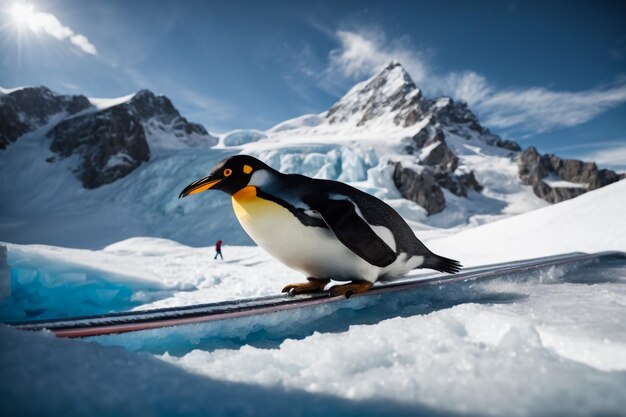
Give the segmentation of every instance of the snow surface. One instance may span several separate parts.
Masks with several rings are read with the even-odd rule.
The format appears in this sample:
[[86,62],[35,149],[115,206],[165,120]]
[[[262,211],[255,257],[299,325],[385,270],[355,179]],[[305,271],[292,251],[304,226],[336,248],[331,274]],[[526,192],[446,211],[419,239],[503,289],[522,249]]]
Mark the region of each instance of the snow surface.
[[577,251],[588,252],[597,252],[607,250],[626,251],[626,222],[624,218],[626,203],[626,181],[622,180],[618,182],[567,201],[479,227],[463,231],[453,236],[433,241],[429,246],[432,251],[445,252],[454,258],[459,259],[467,266],[484,263],[503,262],[523,258],[530,258]]
[[[307,310],[91,339],[91,343],[55,339],[44,333],[22,333],[0,327],[0,368],[3,374],[0,385],[3,415],[52,413],[63,408],[65,415],[155,414],[222,415],[234,413],[286,415],[364,415],[448,415],[465,412],[474,415],[621,415],[626,406],[626,323],[626,262],[620,258],[601,262],[555,267],[478,283],[458,283],[387,297],[367,297]],[[302,279],[255,247],[224,246],[225,261],[213,261],[213,247],[194,248],[163,239],[137,238],[117,243],[98,251],[8,244],[8,263],[12,268],[12,295],[21,287],[30,288],[43,300],[64,300],[66,305],[81,306],[86,314],[97,291],[71,291],[96,276],[123,292],[130,288],[136,308],[164,307],[277,293],[284,284]],[[626,196],[626,180],[569,201],[477,227],[452,236],[426,241],[433,249],[470,265],[574,251],[626,250],[626,231],[621,220]],[[64,310],[60,302],[36,305],[54,315]],[[26,303],[7,309],[0,310],[5,319]]]
[[568,181],[564,180],[558,175],[553,174],[541,180],[548,185],[553,188],[588,188],[588,184],[584,183],[575,183]]
[[229,147],[238,146],[248,143],[255,142],[259,140],[263,139],[267,137],[263,132],[256,130],[239,129],[230,132],[224,135],[221,140],[221,145]]
[[[398,309],[396,317],[365,325],[352,325],[346,331],[315,333],[303,339],[287,339],[275,348],[258,347],[247,344],[238,349],[195,350],[180,357],[165,354],[161,357],[192,372],[234,382],[253,382],[263,386],[295,388],[358,400],[378,398],[383,401],[428,406],[441,411],[499,415],[587,415],[620,412],[626,404],[623,388],[626,378],[626,326],[615,314],[626,300],[623,260],[619,272],[621,285],[607,282],[607,277],[586,270],[583,283],[569,281],[575,275],[556,267],[538,276],[531,276],[520,282],[514,279],[476,285],[455,300],[454,288],[440,288],[437,295],[452,305],[443,307],[427,294],[420,294],[420,300],[431,305],[427,307],[412,305]],[[582,299],[598,308],[583,315],[587,308],[580,303]]]
[[8,88],[2,87],[0,85],[0,94],[4,94],[5,95],[10,94],[16,91],[22,90],[23,89],[28,87],[26,86],[20,86],[12,88]]
[[130,101],[137,93],[132,93],[125,96],[113,98],[102,98],[88,97],[89,102],[98,110],[102,110]]

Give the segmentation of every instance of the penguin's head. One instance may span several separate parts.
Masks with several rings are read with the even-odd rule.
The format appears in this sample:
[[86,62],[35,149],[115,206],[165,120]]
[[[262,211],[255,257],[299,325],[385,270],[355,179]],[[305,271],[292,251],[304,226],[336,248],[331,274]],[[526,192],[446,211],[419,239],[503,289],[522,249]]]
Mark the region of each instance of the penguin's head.
[[225,159],[221,161],[214,167],[209,175],[190,184],[180,193],[179,198],[182,198],[192,194],[196,194],[210,189],[219,190],[231,195],[236,193],[248,185],[253,174],[260,170],[271,170],[271,168],[259,160],[251,156],[245,155],[237,155]]

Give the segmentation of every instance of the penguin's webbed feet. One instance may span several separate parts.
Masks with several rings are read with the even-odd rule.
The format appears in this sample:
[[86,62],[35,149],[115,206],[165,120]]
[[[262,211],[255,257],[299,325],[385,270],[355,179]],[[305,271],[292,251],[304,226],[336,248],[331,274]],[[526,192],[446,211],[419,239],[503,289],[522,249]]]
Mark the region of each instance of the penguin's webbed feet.
[[329,295],[332,297],[338,296],[345,295],[346,298],[350,298],[351,295],[359,293],[364,293],[368,291],[372,287],[373,283],[366,281],[358,281],[356,282],[352,282],[347,284],[339,285],[334,286],[329,289]]
[[324,288],[330,281],[330,279],[326,279],[314,278],[310,277],[306,279],[309,281],[305,283],[300,283],[290,284],[284,287],[282,290],[283,293],[287,292],[290,295],[295,295],[299,294],[308,293],[323,292]]

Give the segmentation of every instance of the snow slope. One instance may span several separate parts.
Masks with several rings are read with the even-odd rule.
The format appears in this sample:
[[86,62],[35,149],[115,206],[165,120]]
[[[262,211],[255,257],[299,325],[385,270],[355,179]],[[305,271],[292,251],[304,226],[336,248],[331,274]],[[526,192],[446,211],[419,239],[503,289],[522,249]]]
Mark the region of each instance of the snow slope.
[[129,175],[113,183],[91,190],[85,190],[71,172],[73,162],[72,157],[56,162],[52,168],[45,158],[54,156],[41,136],[49,127],[45,126],[25,136],[0,154],[0,193],[13,198],[0,200],[0,240],[18,243],[45,243],[63,246],[96,248],[133,236],[163,236],[193,245],[205,244],[221,239],[230,244],[251,244],[249,238],[243,233],[232,212],[229,199],[224,195],[209,195],[187,201],[178,200],[179,192],[193,180],[205,176],[212,166],[232,152],[221,150],[209,150],[202,152],[193,149],[175,150],[164,149],[148,164],[143,164]]
[[434,251],[446,252],[457,259],[461,259],[466,266],[545,256],[554,254],[579,251],[588,253],[610,250],[626,251],[626,222],[624,216],[626,205],[626,180],[618,182],[570,200],[476,228],[464,231],[452,236],[431,242],[430,247]]

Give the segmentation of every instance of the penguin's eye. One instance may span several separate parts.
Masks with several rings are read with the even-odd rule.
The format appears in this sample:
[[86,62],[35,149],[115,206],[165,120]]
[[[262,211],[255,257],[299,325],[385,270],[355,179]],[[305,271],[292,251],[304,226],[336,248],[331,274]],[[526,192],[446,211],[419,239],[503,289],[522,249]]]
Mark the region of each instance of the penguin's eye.
[[223,175],[226,177],[230,176],[232,174],[232,170],[228,168],[224,170]]

